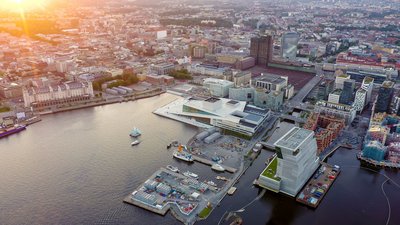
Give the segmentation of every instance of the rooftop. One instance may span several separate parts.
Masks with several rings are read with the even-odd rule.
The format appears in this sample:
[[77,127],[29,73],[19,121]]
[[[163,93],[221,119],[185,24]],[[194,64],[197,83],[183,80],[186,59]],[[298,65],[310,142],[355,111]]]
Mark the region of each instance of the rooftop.
[[262,172],[262,176],[264,176],[277,181],[280,181],[280,178],[278,177],[276,177],[277,166],[278,162],[276,155],[273,160],[269,163],[265,170]]
[[207,102],[214,103],[218,101],[220,101],[220,99],[219,98],[211,97],[210,98],[203,100]]
[[365,77],[364,79],[364,83],[367,84],[368,84],[374,81],[374,79],[370,77]]
[[394,84],[394,82],[386,80],[386,82],[385,80],[382,84],[382,87],[387,88],[393,88]]
[[261,76],[256,78],[256,81],[260,81],[267,82],[274,84],[279,84],[283,82],[286,82],[286,79],[285,79],[280,76],[270,74],[266,74],[264,72]]
[[279,147],[288,148],[286,149],[296,150],[304,141],[308,137],[313,134],[313,131],[308,130],[297,127],[294,127],[276,142],[275,143],[274,145]]

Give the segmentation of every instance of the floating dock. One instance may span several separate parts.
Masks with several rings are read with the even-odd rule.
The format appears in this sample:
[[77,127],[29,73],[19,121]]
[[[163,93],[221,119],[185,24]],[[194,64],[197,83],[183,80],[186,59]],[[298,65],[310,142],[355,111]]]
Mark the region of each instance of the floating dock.
[[321,162],[321,166],[313,175],[303,188],[296,198],[296,201],[306,205],[313,208],[317,208],[320,203],[340,173],[340,168]]
[[[195,161],[211,166],[214,164],[216,163],[211,160],[206,159],[195,155],[192,156],[192,157],[194,160]],[[227,172],[234,173],[238,170],[237,169],[225,165],[221,165]]]

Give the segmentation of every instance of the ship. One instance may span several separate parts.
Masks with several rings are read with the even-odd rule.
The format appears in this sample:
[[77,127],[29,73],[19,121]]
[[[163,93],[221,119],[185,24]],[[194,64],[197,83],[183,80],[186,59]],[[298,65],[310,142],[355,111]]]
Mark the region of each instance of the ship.
[[187,171],[183,173],[183,175],[191,178],[198,179],[198,175],[189,171]]
[[195,161],[194,160],[192,156],[193,155],[182,150],[185,148],[186,150],[186,147],[182,145],[179,145],[178,148],[178,150],[175,150],[173,153],[173,157],[180,159],[184,161],[191,162]]
[[5,129],[0,128],[0,138],[2,138],[13,134],[18,133],[26,129],[26,126],[21,125],[17,125],[11,128]]
[[173,156],[174,157],[178,159],[180,159],[184,161],[191,162],[192,162],[195,160],[192,158],[192,154],[184,152],[174,151]]
[[133,137],[137,137],[141,135],[142,134],[140,130],[139,129],[135,127],[130,133],[130,136]]

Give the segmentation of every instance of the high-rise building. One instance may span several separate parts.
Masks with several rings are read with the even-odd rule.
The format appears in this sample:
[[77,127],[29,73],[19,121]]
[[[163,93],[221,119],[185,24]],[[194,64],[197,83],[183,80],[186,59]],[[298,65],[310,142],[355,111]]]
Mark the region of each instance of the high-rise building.
[[340,97],[342,93],[342,90],[341,89],[337,89],[333,91],[334,92],[329,93],[328,98],[328,102],[334,103],[337,104],[339,103]]
[[367,91],[361,88],[359,88],[356,93],[355,96],[354,102],[353,106],[354,108],[357,112],[361,112],[363,110],[367,103]]
[[296,58],[297,52],[297,47],[300,37],[298,33],[294,32],[288,32],[284,34],[283,33],[281,40],[281,54],[282,58],[285,58],[292,59]]
[[378,93],[378,97],[375,106],[375,112],[389,112],[390,106],[392,101],[394,90],[394,83],[391,81],[384,81],[381,86]]
[[334,80],[326,79],[322,81],[318,87],[318,99],[321,100],[327,100],[328,95],[333,91],[334,87]]
[[350,80],[350,75],[343,73],[343,71],[339,70],[338,69],[335,73],[335,89],[343,89],[343,85],[345,80]]
[[339,103],[344,104],[350,105],[354,100],[354,93],[355,85],[355,81],[350,79],[351,80],[345,80],[343,84],[343,90],[340,96]]
[[296,127],[294,127],[278,140],[274,144],[276,151],[276,157],[272,159],[267,167],[259,177],[258,181],[260,186],[277,192],[281,192],[291,196],[295,196],[306,182],[312,175],[319,165],[319,159],[317,155],[317,143],[313,131]]
[[368,76],[364,78],[362,83],[361,88],[365,90],[367,95],[366,96],[366,104],[367,104],[371,101],[371,97],[374,83],[374,79],[370,77],[368,77]]
[[271,36],[261,36],[259,37],[255,37],[251,38],[250,49],[250,56],[254,58],[255,60],[255,64],[258,65],[267,66],[268,62],[272,61],[273,49],[273,37]]

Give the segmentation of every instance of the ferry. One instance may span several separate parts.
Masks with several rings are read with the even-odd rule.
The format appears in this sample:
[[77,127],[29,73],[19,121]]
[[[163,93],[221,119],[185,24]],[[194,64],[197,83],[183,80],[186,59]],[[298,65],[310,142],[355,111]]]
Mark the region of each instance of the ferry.
[[137,137],[141,135],[142,134],[140,130],[139,129],[135,127],[131,132],[130,135],[132,137]]
[[26,129],[26,126],[20,125],[16,125],[12,128],[4,129],[5,128],[0,128],[0,138],[2,138],[13,134],[18,133]]
[[136,140],[132,142],[131,145],[132,146],[138,145],[140,142],[139,140]]
[[225,171],[225,168],[219,164],[216,163],[212,165],[211,169],[215,170],[216,171],[222,172]]
[[198,179],[198,175],[189,171],[187,171],[183,173],[183,175],[191,178]]
[[180,170],[176,167],[171,165],[167,165],[166,168],[173,172],[178,173],[179,171]]

